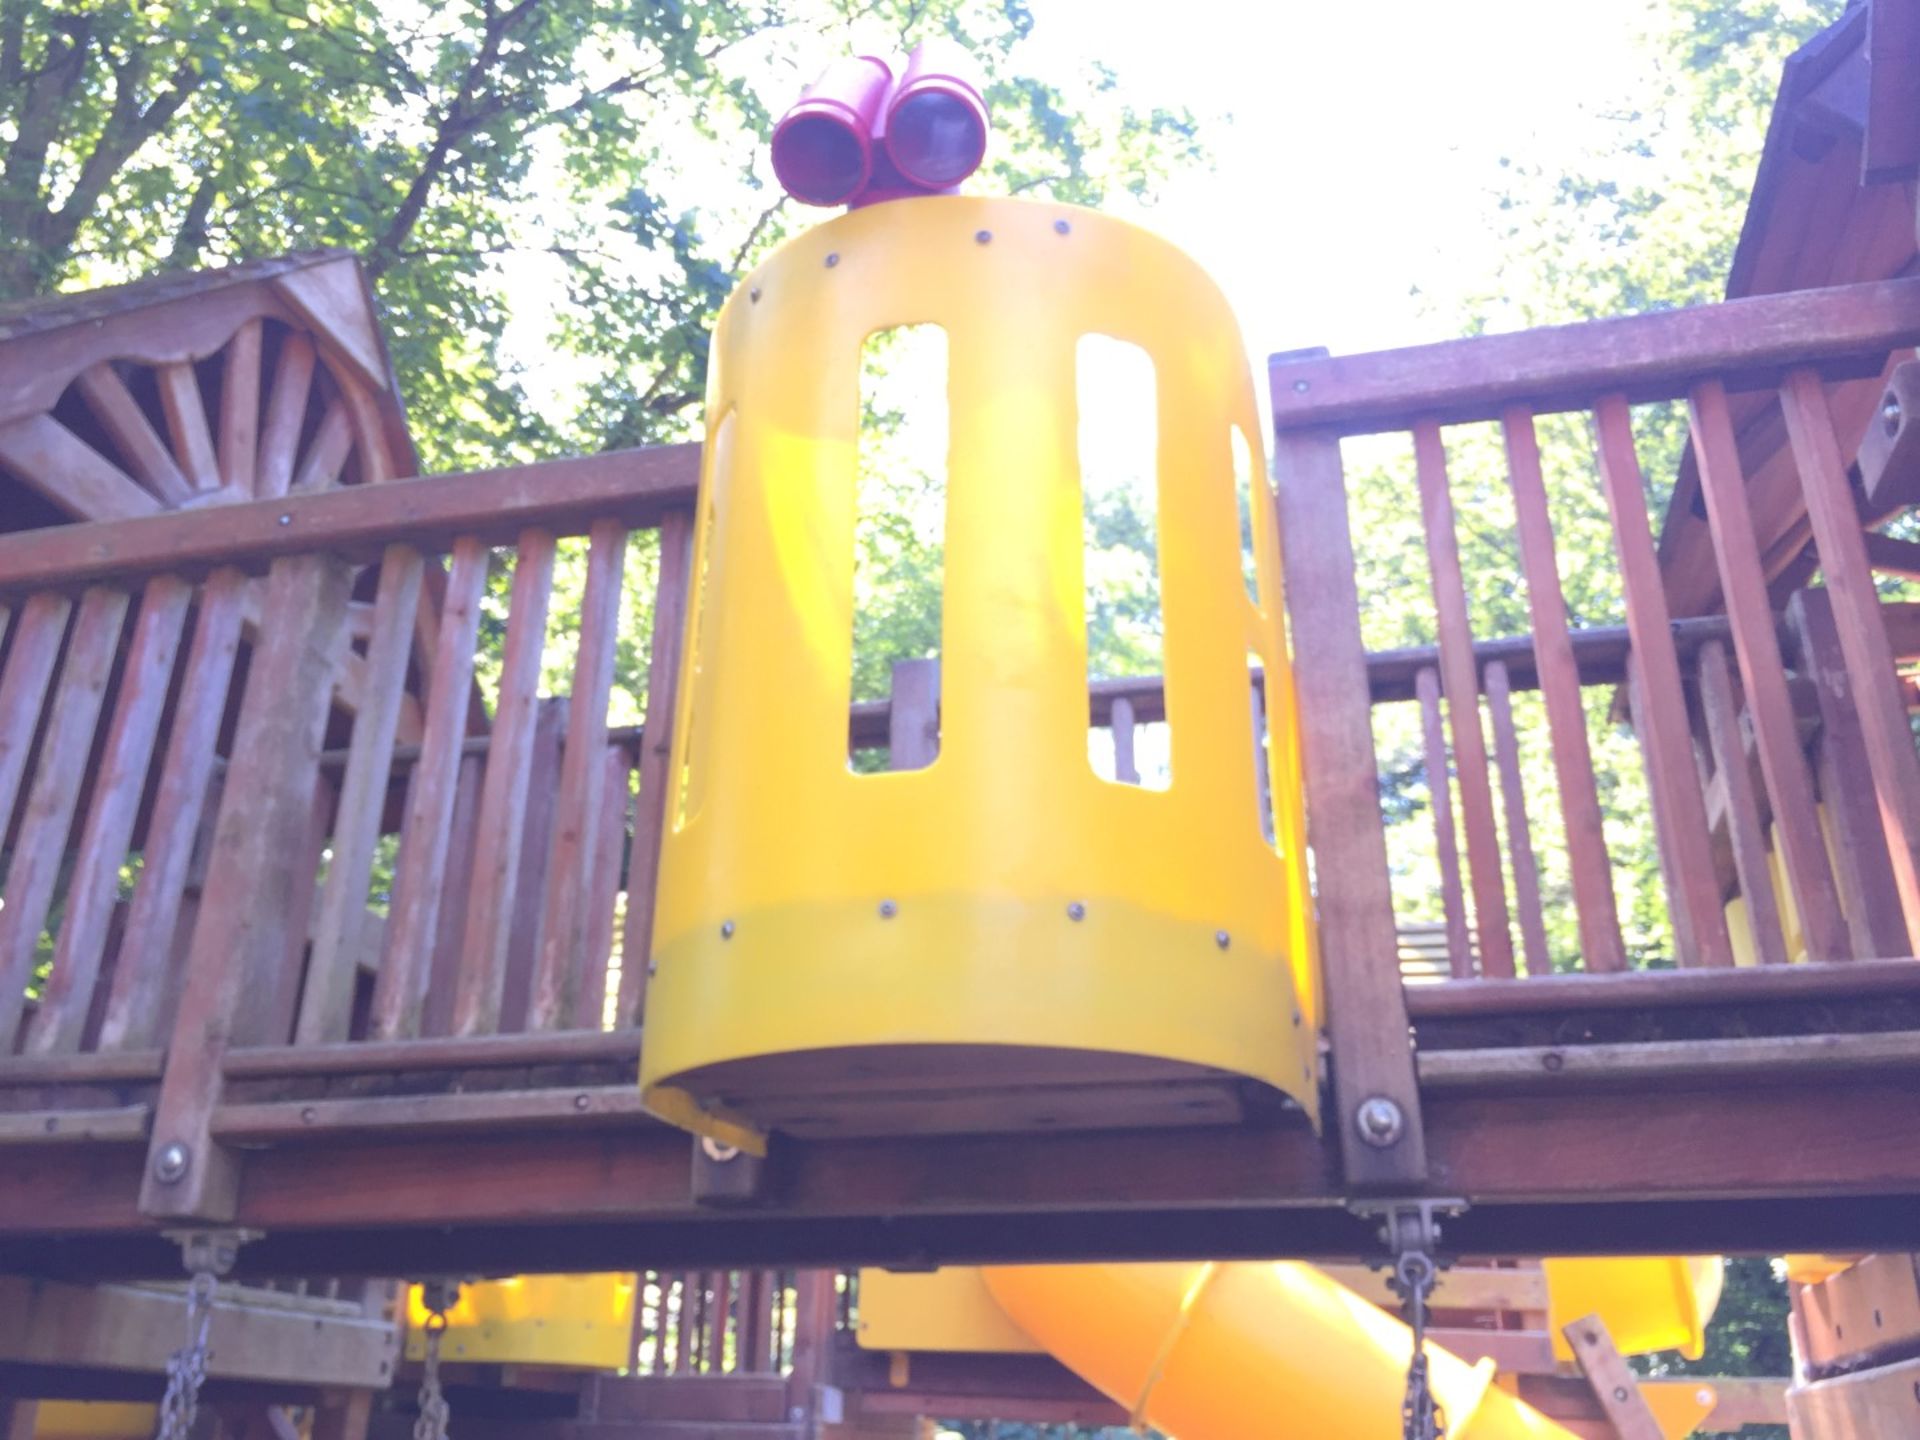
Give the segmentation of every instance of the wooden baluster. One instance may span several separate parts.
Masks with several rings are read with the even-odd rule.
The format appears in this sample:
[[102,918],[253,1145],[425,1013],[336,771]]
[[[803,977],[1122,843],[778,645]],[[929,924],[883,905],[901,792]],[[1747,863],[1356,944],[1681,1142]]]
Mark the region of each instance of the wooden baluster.
[[[211,1141],[210,1123],[221,1093],[224,1063],[243,989],[258,976],[280,974],[295,938],[286,929],[294,888],[314,881],[303,842],[310,828],[321,743],[344,633],[349,587],[348,567],[330,556],[303,555],[278,560],[270,570],[261,641],[252,655],[202,899],[154,1119],[153,1140],[139,1203],[146,1215],[230,1221],[238,1197],[239,1165],[234,1152]],[[179,1167],[159,1162],[175,1153],[183,1159]]]
[[301,493],[330,488],[336,483],[353,448],[353,433],[349,412],[343,400],[335,399],[328,405],[305,450],[290,486],[291,493]]
[[548,697],[540,702],[536,718],[526,825],[508,952],[508,963],[500,1026],[503,1032],[516,1032],[526,1028],[539,935],[549,877],[549,861],[569,706],[567,697]]
[[1113,745],[1115,778],[1116,782],[1137,785],[1141,782],[1135,755],[1136,712],[1132,702],[1124,698],[1118,698],[1113,701],[1110,711],[1109,724]]
[[391,1039],[417,1035],[442,895],[451,817],[469,706],[480,599],[487,578],[488,550],[480,540],[465,537],[455,544],[431,675],[423,745],[413,770],[382,966],[375,988],[371,1027],[374,1038]]
[[188,477],[199,490],[210,491],[218,488],[221,482],[219,465],[204,403],[193,362],[175,361],[156,366],[155,376],[162,409],[175,454]]
[[471,904],[474,862],[478,846],[477,821],[486,757],[468,752],[462,758],[456,783],[440,919],[434,939],[426,997],[422,1012],[422,1035],[435,1036],[452,1035],[456,994],[460,972],[466,963],[466,918]]
[[1588,971],[1609,972],[1627,968],[1595,779],[1578,670],[1573,651],[1533,416],[1523,405],[1505,410],[1502,424],[1531,620],[1539,686],[1546,709],[1568,848],[1569,872],[1578,916],[1583,960]]
[[460,1035],[492,1034],[499,1026],[525,831],[541,664],[554,571],[555,539],[550,532],[530,528],[519,536],[500,680],[480,804],[472,886],[466,920],[467,945],[454,1003],[453,1032]]
[[624,953],[621,972],[613,970],[614,936],[628,828],[631,814],[633,761],[629,748],[624,743],[607,746],[601,783],[600,830],[593,844],[593,873],[588,894],[585,951],[587,963],[578,1023],[586,1028],[601,1028],[609,1024],[609,987],[614,987],[614,999],[624,971]]
[[711,1373],[722,1373],[728,1368],[727,1342],[730,1326],[732,1302],[732,1271],[722,1269],[712,1275],[713,1299],[705,1339],[705,1368]]
[[1422,711],[1425,762],[1436,841],[1450,973],[1456,979],[1472,978],[1476,972],[1466,914],[1451,796],[1451,773],[1441,712],[1441,683],[1436,669],[1424,666],[1415,676],[1415,689]]
[[627,532],[617,521],[598,521],[591,529],[578,649],[556,809],[556,827],[528,1021],[531,1030],[581,1025],[587,925],[586,896],[598,827],[599,790],[607,738],[607,711],[617,630]]
[[146,583],[121,675],[119,690],[87,817],[74,858],[52,966],[27,1047],[33,1054],[77,1050],[90,1013],[118,895],[119,870],[126,861],[180,644],[193,588],[174,576],[158,576]]
[[298,454],[316,361],[314,344],[307,334],[296,332],[286,336],[278,355],[258,447],[258,468],[255,494],[260,498],[276,498],[288,492]]
[[1481,974],[1509,978],[1514,972],[1506,897],[1492,801],[1489,768],[1478,698],[1478,681],[1442,437],[1438,424],[1427,420],[1414,426],[1416,465],[1437,618],[1440,674],[1447,706],[1454,764],[1459,790]]
[[296,1044],[319,1044],[347,1039],[366,928],[370,922],[367,900],[375,853],[385,813],[399,711],[406,686],[415,614],[419,601],[425,562],[420,552],[409,545],[389,545],[382,562],[364,665],[365,682],[354,724],[332,839],[332,852],[297,1021]]
[[220,398],[219,432],[217,446],[219,476],[223,485],[238,496],[252,498],[259,437],[263,320],[257,317],[244,322],[229,341],[225,351]]
[[670,773],[690,591],[692,516],[676,510],[663,518],[659,531],[659,556],[650,645],[645,721],[641,741],[635,821],[626,880],[627,903],[622,944],[623,964],[616,1027],[638,1025],[643,1019],[651,955],[660,845],[675,783]]
[[1499,772],[1516,901],[1528,976],[1542,976],[1552,973],[1544,921],[1537,861],[1534,850],[1521,770],[1517,734],[1512,713],[1509,674],[1505,662],[1493,661],[1485,668],[1484,681],[1494,738],[1495,764]]
[[75,383],[96,421],[107,434],[131,474],[155,496],[175,506],[193,498],[195,491],[111,360],[103,361],[82,372]]
[[1689,393],[1693,444],[1735,650],[1787,875],[1798,908],[1810,960],[1847,959],[1852,948],[1837,896],[1794,715],[1724,387],[1714,380],[1701,383]]
[[1686,756],[1655,759],[1651,742],[1652,729],[1646,702],[1646,686],[1640,671],[1637,654],[1630,648],[1625,658],[1624,688],[1629,720],[1641,752],[1643,772],[1649,777],[1648,796],[1654,831],[1656,856],[1677,950],[1676,962],[1683,966],[1700,964],[1697,947],[1693,944],[1686,911],[1679,897],[1683,894],[1684,882],[1675,872],[1673,835],[1675,826],[1667,806],[1667,797],[1653,778],[1658,766]]
[[1866,548],[1864,534],[1824,388],[1816,370],[1791,370],[1781,391],[1781,402],[1840,642],[1906,924],[1906,954],[1920,954],[1920,764]]
[[0,832],[9,826],[71,610],[71,602],[63,596],[43,592],[32,595],[21,608],[0,682]]
[[[1309,838],[1319,869],[1317,904],[1335,1104],[1328,1126],[1341,1136],[1344,1177],[1349,1185],[1377,1186],[1423,1182],[1427,1171],[1423,1128],[1401,978],[1368,688],[1339,439],[1330,432],[1282,431],[1276,437],[1277,498],[1293,635]],[[1404,1119],[1399,1138],[1384,1147],[1367,1143],[1356,1129],[1359,1108],[1377,1096],[1393,1102]],[[1285,364],[1274,367],[1275,390],[1284,385]]]
[[38,769],[16,831],[0,915],[0,1054],[10,1053],[23,1010],[25,990],[32,973],[39,935],[47,922],[98,719],[130,600],[123,590],[98,585],[87,590],[80,603],[62,665],[38,761]]
[[167,744],[146,829],[142,868],[130,903],[98,1044],[103,1051],[133,1048],[156,1043],[170,983],[186,885],[209,797],[219,732],[226,708],[240,637],[244,576],[234,569],[214,571],[201,588],[193,636],[173,710]]
[[1642,683],[1637,694],[1641,713],[1634,726],[1641,734],[1654,810],[1664,828],[1663,855],[1668,854],[1669,890],[1681,965],[1731,966],[1733,951],[1717,886],[1707,816],[1694,761],[1679,663],[1672,634],[1670,613],[1648,518],[1645,483],[1635,447],[1629,406],[1624,395],[1603,396],[1594,410],[1599,467],[1614,532],[1632,650]]
[[770,1271],[757,1269],[745,1273],[743,1280],[738,1370],[749,1373],[766,1373],[771,1367],[769,1360],[769,1339],[772,1317],[771,1306],[772,1276]]
[[1834,854],[1845,859],[1835,867],[1842,909],[1847,919],[1857,957],[1896,956],[1907,953],[1908,932],[1863,733],[1860,709],[1840,645],[1831,598],[1826,588],[1796,591],[1787,610],[1796,635],[1800,668],[1812,683],[1821,718],[1814,753],[1820,798],[1832,837]]
[[1757,957],[1763,963],[1785,963],[1788,957],[1782,932],[1765,835],[1751,781],[1724,647],[1716,640],[1703,645],[1698,656],[1700,696],[1715,766],[1723,788],[1729,836]]

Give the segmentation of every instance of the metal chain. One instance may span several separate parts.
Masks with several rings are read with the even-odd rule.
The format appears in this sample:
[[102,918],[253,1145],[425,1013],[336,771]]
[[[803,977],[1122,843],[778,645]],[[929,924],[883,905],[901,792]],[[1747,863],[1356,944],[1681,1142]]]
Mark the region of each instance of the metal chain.
[[442,1390],[439,1374],[442,1339],[448,1324],[447,1311],[458,1298],[459,1286],[443,1281],[428,1281],[422,1285],[422,1301],[429,1312],[424,1327],[424,1350],[422,1379],[418,1400],[419,1411],[414,1430],[414,1440],[447,1440],[450,1408]]
[[168,1358],[166,1366],[166,1388],[159,1407],[156,1440],[188,1440],[197,1414],[199,1392],[207,1376],[209,1356],[208,1345],[217,1277],[212,1267],[194,1270],[187,1291],[187,1344]]
[[1429,1383],[1428,1360],[1424,1349],[1429,1300],[1436,1282],[1437,1268],[1432,1258],[1422,1249],[1412,1249],[1398,1255],[1392,1289],[1404,1300],[1412,1333],[1412,1349],[1402,1410],[1402,1440],[1445,1440],[1445,1417],[1432,1394]]

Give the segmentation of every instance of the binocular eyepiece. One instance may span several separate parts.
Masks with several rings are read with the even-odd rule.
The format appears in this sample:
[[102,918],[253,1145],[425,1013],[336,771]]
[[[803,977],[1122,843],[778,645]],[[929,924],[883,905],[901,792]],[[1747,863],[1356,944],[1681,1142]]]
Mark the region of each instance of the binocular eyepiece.
[[875,56],[846,57],[830,66],[776,125],[772,142],[773,167],[782,186],[796,201],[815,206],[855,205],[913,194],[947,192],[979,168],[986,149],[988,114],[976,68],[965,51],[946,41],[928,41],[914,48],[897,78],[889,63]]

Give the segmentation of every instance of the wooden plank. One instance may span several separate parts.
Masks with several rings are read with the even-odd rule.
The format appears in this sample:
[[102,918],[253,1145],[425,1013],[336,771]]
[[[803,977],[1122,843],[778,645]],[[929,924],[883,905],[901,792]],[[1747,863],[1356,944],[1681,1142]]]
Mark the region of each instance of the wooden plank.
[[[28,535],[0,535],[0,593],[10,594],[110,577],[123,582],[164,571],[193,574],[225,563],[259,568],[276,557],[323,549],[355,558],[376,558],[389,543],[410,543],[430,552],[448,549],[462,535],[505,545],[530,525],[562,535],[584,533],[595,521],[611,517],[636,528],[658,522],[667,512],[691,505],[697,489],[698,445],[677,445],[625,451],[464,474],[424,477],[385,486],[357,486],[148,518],[144,521],[42,530]],[[158,505],[126,481],[147,512]]]
[[1634,1374],[1612,1340],[1602,1317],[1595,1313],[1576,1320],[1561,1328],[1607,1417],[1621,1440],[1663,1440],[1663,1433],[1639,1387]]
[[1799,1363],[1815,1376],[1861,1368],[1879,1359],[1910,1353],[1920,1340],[1920,1270],[1914,1254],[1870,1254],[1844,1270],[1800,1291],[1799,1298],[1805,1345],[1795,1354]]
[[1868,66],[1865,132],[1862,138],[1861,179],[1867,185],[1912,178],[1920,165],[1920,13],[1909,0],[1878,0],[1867,7],[1867,32],[1864,49]]
[[[1621,683],[1624,679],[1632,643],[1629,627],[1587,627],[1572,632],[1570,637],[1581,678],[1589,686]],[[1438,663],[1438,647],[1408,647],[1368,653],[1366,663],[1370,695],[1375,704],[1414,699],[1413,681],[1419,670]],[[1531,634],[1476,641],[1474,648],[1475,663],[1482,669],[1496,661],[1507,666],[1511,689],[1517,692],[1539,688]],[[1671,623],[1671,635],[1678,656],[1691,657],[1706,640],[1730,638],[1731,628],[1724,616],[1686,617]],[[1144,679],[1125,683],[1129,695],[1140,705],[1140,692],[1153,683]],[[1098,682],[1093,688],[1097,715],[1106,688],[1117,682]],[[1157,706],[1158,690],[1150,690]],[[1150,707],[1143,707],[1141,713],[1144,719]]]
[[477,824],[472,884],[466,918],[466,944],[454,1001],[453,1032],[462,1035],[486,1034],[498,1029],[521,861],[541,667],[554,569],[555,541],[550,532],[531,528],[519,537],[499,684]]
[[296,494],[329,488],[335,485],[353,448],[353,435],[348,411],[343,401],[336,399],[328,405],[312,438],[309,442],[290,489]]
[[1907,928],[1906,953],[1920,954],[1920,762],[1899,682],[1844,458],[1821,380],[1810,368],[1790,371],[1780,397],[1846,666]]
[[1135,706],[1131,700],[1123,696],[1114,699],[1111,703],[1108,723],[1112,737],[1115,780],[1119,783],[1139,785],[1140,777],[1135,754],[1136,726]]
[[1624,395],[1604,395],[1595,406],[1598,466],[1611,520],[1632,648],[1642,681],[1636,692],[1649,787],[1662,827],[1662,843],[1681,964],[1731,966],[1734,953],[1714,875],[1711,837],[1695,765],[1677,648],[1647,511],[1647,492],[1634,441],[1630,411]]
[[193,638],[173,708],[167,744],[146,830],[142,868],[129,909],[98,1043],[102,1050],[136,1049],[159,1040],[164,995],[170,991],[170,965],[189,871],[206,804],[240,636],[244,579],[237,570],[217,570],[200,589]]
[[15,1145],[140,1143],[146,1140],[153,1109],[145,1103],[99,1108],[67,1108],[43,1111],[0,1111],[0,1146]]
[[20,609],[4,670],[0,675],[0,831],[7,829],[21,787],[72,605],[64,596],[43,593],[30,597]]
[[769,1374],[778,1370],[770,1354],[770,1343],[773,1319],[771,1311],[772,1299],[775,1292],[773,1272],[757,1268],[744,1274],[738,1368],[748,1373]]
[[618,624],[627,529],[617,521],[601,520],[591,527],[577,654],[555,816],[555,830],[528,1017],[529,1028],[545,1029],[598,1023],[586,977],[587,889],[593,869],[593,846],[597,835],[602,757],[607,743],[607,710]]
[[[160,503],[126,474],[50,415],[38,415],[0,426],[0,465],[65,513],[86,521],[126,520],[160,513]],[[12,575],[13,565],[0,558],[0,574]],[[34,531],[29,534],[44,543],[45,531]]]
[[218,489],[221,483],[220,469],[206,409],[192,361],[173,361],[156,366],[154,373],[159,396],[173,451],[189,481],[202,492]]
[[507,975],[501,1015],[501,1029],[511,1031],[526,1029],[546,893],[550,883],[549,864],[568,714],[567,697],[549,697],[541,701],[536,720],[529,802],[526,811],[526,831],[509,944]]
[[1913,1434],[1920,1421],[1920,1357],[1871,1370],[1797,1386],[1786,1394],[1794,1434],[1807,1440],[1880,1440]]
[[1795,632],[1799,669],[1812,683],[1820,714],[1820,728],[1815,738],[1814,761],[1821,806],[1831,836],[1841,903],[1858,957],[1908,954],[1907,930],[1848,671],[1840,646],[1830,597],[1824,587],[1797,591],[1788,605],[1788,619]]
[[659,528],[659,561],[652,613],[645,721],[640,743],[634,832],[628,860],[621,993],[615,1021],[622,1025],[640,1025],[644,1019],[646,986],[650,974],[659,854],[673,785],[670,769],[690,592],[693,522],[690,512],[676,509],[663,518]]
[[587,903],[587,928],[584,936],[589,984],[578,1011],[581,1025],[594,1026],[616,1022],[618,993],[624,977],[625,955],[621,952],[619,969],[614,969],[615,934],[632,805],[633,756],[625,745],[610,744],[604,753],[598,831],[592,848],[593,868]]
[[1737,443],[1727,409],[1726,391],[1718,380],[1698,384],[1689,395],[1693,442],[1748,708],[1774,814],[1775,828],[1811,960],[1842,959],[1851,952],[1814,803],[1811,783],[1797,733],[1781,653],[1754,534]]
[[1605,976],[1566,974],[1529,984],[1485,980],[1421,987],[1408,993],[1407,1006],[1416,1019],[1458,1016],[1701,1006],[1715,1008],[1774,1002],[1813,1006],[1831,1000],[1920,995],[1920,966],[1901,960],[1691,971],[1647,971]]
[[315,350],[310,336],[296,331],[285,337],[276,364],[258,450],[258,471],[254,493],[263,500],[275,499],[287,493],[299,455],[300,442],[315,368]]
[[[607,1032],[587,1031],[412,1038],[393,1041],[357,1041],[317,1045],[246,1047],[231,1049],[223,1067],[228,1078],[276,1079],[350,1075],[377,1075],[443,1070],[470,1071],[611,1064],[631,1065],[639,1058],[639,1035],[633,1030]],[[5,1062],[0,1062],[0,1081],[9,1077]]]
[[1588,408],[1595,396],[1617,392],[1633,403],[1673,398],[1703,377],[1718,375],[1745,389],[1771,385],[1790,367],[1812,364],[1832,373],[1877,374],[1889,353],[1920,339],[1920,278],[1899,279],[1751,297],[1675,310],[1457,340],[1365,355],[1323,358],[1275,356],[1270,363],[1275,428],[1328,427],[1345,434],[1404,429],[1410,416],[1429,415],[1445,424],[1494,419],[1514,399],[1525,397],[1538,412]]
[[1520,765],[1518,740],[1511,707],[1510,682],[1506,665],[1496,661],[1484,670],[1484,684],[1494,737],[1495,764],[1500,774],[1510,862],[1528,977],[1538,977],[1552,972],[1544,921],[1537,861],[1534,851]]
[[[184,1289],[122,1284],[83,1286],[0,1276],[0,1363],[162,1374],[186,1326]],[[380,1319],[285,1308],[266,1292],[223,1284],[216,1293],[209,1332],[208,1373],[213,1380],[241,1379],[287,1384],[385,1388],[390,1382],[400,1340],[396,1325]]]
[[413,633],[425,564],[422,554],[409,545],[390,546],[382,562],[364,668],[364,680],[332,835],[332,849],[299,1010],[296,1037],[300,1044],[314,1044],[348,1037],[372,867],[386,809],[392,756],[401,700],[406,688]]
[[1874,573],[1909,580],[1920,580],[1920,543],[1900,539],[1874,531],[1866,531],[1863,536],[1869,561]]
[[67,850],[67,842],[129,603],[126,592],[103,586],[90,588],[82,597],[62,665],[37,763],[38,769],[15,833],[0,912],[0,1050],[9,1050],[23,1012],[26,987],[32,975],[40,933],[46,928]]
[[1581,679],[1573,653],[1533,414],[1525,405],[1505,408],[1501,419],[1542,695],[1545,703],[1566,838],[1569,874],[1577,911],[1583,962],[1588,969],[1604,972],[1627,968],[1581,696]]
[[1920,1069],[1920,1032],[1899,1031],[1856,1035],[1821,1035],[1512,1047],[1497,1049],[1426,1051],[1419,1056],[1420,1082],[1429,1089],[1467,1090],[1494,1087],[1607,1083],[1632,1084],[1730,1074],[1772,1078],[1791,1072],[1892,1074]]
[[[1354,1186],[1423,1183],[1428,1165],[1397,958],[1394,915],[1379,791],[1345,487],[1338,439],[1330,433],[1282,433],[1276,443],[1277,502],[1288,580],[1287,604],[1298,649],[1295,660],[1309,831],[1320,878],[1317,906],[1332,1062],[1334,1110],[1329,1124],[1339,1136],[1345,1177]],[[1386,1148],[1367,1144],[1355,1130],[1356,1111],[1376,1094],[1394,1101],[1407,1121],[1400,1139]],[[1286,388],[1284,374],[1276,374],[1275,394]]]
[[1414,443],[1428,558],[1437,617],[1441,677],[1447,705],[1455,773],[1459,790],[1475,930],[1482,973],[1494,976],[1512,975],[1514,967],[1503,871],[1493,809],[1488,761],[1478,696],[1478,678],[1442,437],[1438,424],[1423,420],[1414,427]]
[[223,1056],[233,1040],[244,987],[283,972],[296,937],[286,930],[296,888],[313,884],[305,850],[332,679],[343,642],[349,569],[334,557],[308,556],[277,561],[269,575],[265,630],[273,642],[257,646],[251,661],[213,842],[213,849],[156,1112],[152,1161],[176,1145],[186,1148],[182,1168],[149,1164],[141,1192],[141,1209],[149,1215],[216,1220],[232,1218],[238,1187],[238,1159],[208,1137],[209,1120],[221,1094]]
[[[484,768],[482,756],[463,755],[456,781],[442,907],[431,960],[421,1028],[424,1035],[443,1036],[452,1033],[458,976],[466,958],[466,919],[472,899],[474,861],[478,843],[477,826]],[[383,922],[381,938],[372,958],[375,973],[385,944]]]
[[28,1038],[28,1051],[41,1054],[78,1049],[91,1010],[118,895],[119,871],[126,861],[173,673],[192,590],[183,580],[158,576],[146,585],[120,677],[118,696],[92,792],[92,802],[73,860],[51,969]]
[[732,1291],[732,1271],[722,1269],[711,1276],[711,1298],[704,1339],[703,1365],[708,1374],[720,1374],[725,1368],[727,1353],[726,1341],[731,1317]]
[[1459,862],[1457,832],[1452,811],[1451,768],[1447,753],[1440,701],[1440,683],[1437,671],[1426,668],[1415,679],[1422,714],[1425,763],[1439,866],[1448,964],[1454,978],[1471,978],[1476,971],[1467,921]]
[[1725,649],[1716,643],[1701,649],[1697,683],[1716,773],[1725,795],[1728,830],[1755,955],[1762,964],[1783,964],[1788,958],[1771,868],[1771,858],[1748,768]]
[[218,468],[221,484],[240,494],[252,496],[258,459],[263,331],[264,321],[257,317],[243,323],[226,346],[220,398],[219,430],[217,443]]
[[211,1131],[220,1140],[236,1143],[284,1143],[371,1134],[398,1136],[505,1133],[508,1129],[543,1129],[559,1125],[599,1127],[655,1127],[661,1123],[645,1110],[636,1086],[623,1084],[429,1095],[226,1103],[214,1110]]
[[451,818],[472,677],[481,596],[486,585],[489,549],[478,539],[464,538],[455,542],[430,680],[422,755],[413,772],[389,918],[386,950],[374,994],[370,1033],[377,1039],[394,1039],[418,1033],[424,990],[439,916]]
[[195,491],[112,361],[102,361],[81,372],[75,382],[91,413],[119,451],[119,458],[134,478],[167,505],[178,505],[192,498]]

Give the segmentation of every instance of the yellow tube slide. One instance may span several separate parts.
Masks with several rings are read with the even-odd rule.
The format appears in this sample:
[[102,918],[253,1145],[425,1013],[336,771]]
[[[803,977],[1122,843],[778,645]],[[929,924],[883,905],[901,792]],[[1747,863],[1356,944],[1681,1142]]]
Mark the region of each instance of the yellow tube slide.
[[[992,1296],[1023,1331],[1088,1382],[1132,1409],[1135,1419],[1187,1440],[1272,1440],[1276,1437],[1341,1437],[1345,1440],[1395,1440],[1401,1433],[1401,1405],[1412,1342],[1409,1328],[1305,1263],[1238,1263],[991,1267],[983,1273]],[[1470,1364],[1431,1344],[1427,1349],[1432,1387],[1453,1440],[1573,1440],[1569,1432],[1493,1384],[1493,1363]]]

